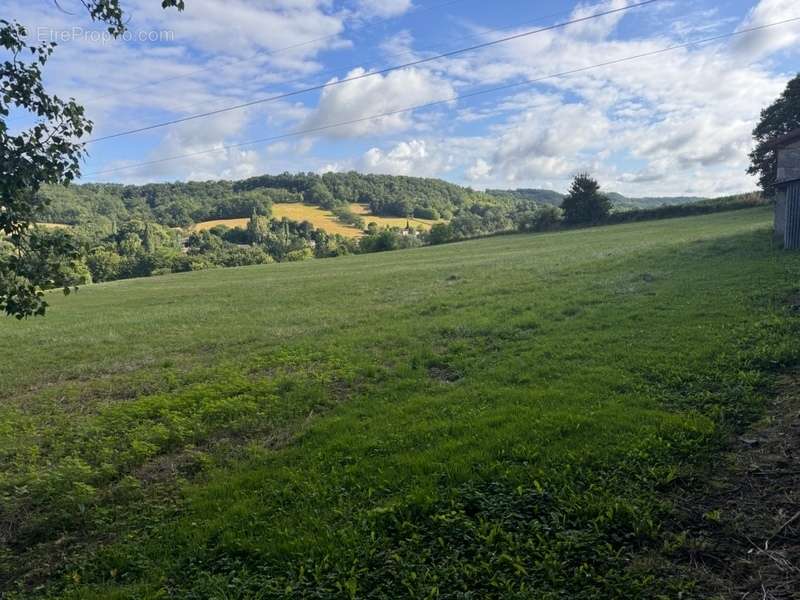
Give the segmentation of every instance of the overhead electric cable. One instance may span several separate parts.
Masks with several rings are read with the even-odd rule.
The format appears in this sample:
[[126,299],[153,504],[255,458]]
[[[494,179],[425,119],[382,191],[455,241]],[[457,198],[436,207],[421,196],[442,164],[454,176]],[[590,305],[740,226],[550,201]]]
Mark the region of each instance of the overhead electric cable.
[[[571,9],[537,17],[529,20],[502,27],[481,30],[473,34],[457,38],[451,41],[460,41],[478,38],[494,33],[498,33],[536,24],[550,19],[574,12],[574,9]],[[440,43],[388,54],[387,57],[397,57],[413,55],[417,55],[425,51],[440,50],[448,45]],[[316,77],[320,77],[344,72],[348,72],[363,65],[363,61],[358,63],[317,72],[313,74]],[[285,80],[280,82],[281,86],[306,81],[308,77],[300,77],[293,79]],[[190,108],[184,110],[189,110],[199,107],[195,104]],[[595,8],[600,5],[594,5],[586,8]],[[231,101],[226,98],[225,101]]]
[[[217,65],[208,65],[185,73],[146,82],[97,96],[94,99],[103,99],[115,96],[126,92],[133,91],[154,85],[189,78],[201,73],[207,72],[219,68]],[[244,58],[236,59],[233,64],[246,63],[265,56],[271,56],[338,37],[343,32],[337,32],[272,50],[257,53]],[[448,0],[443,2],[429,6],[413,8],[410,12],[401,16],[405,17],[409,14],[419,14],[428,12],[465,1],[466,0]],[[371,22],[372,27],[398,19],[398,15],[380,19]]]
[[84,176],[93,178],[101,175],[174,161],[212,153],[216,153],[247,146],[278,141],[289,138],[308,135],[347,126],[450,103],[456,101],[530,85],[552,79],[563,77],[623,63],[659,55],[678,50],[744,35],[791,23],[800,22],[800,16],[780,21],[680,44],[669,46],[664,48],[561,72],[458,95],[454,95],[449,98],[360,118],[277,135],[164,158],[127,165],[93,172]]
[[545,27],[521,33],[432,56],[338,80],[265,98],[255,100],[227,107],[111,134],[91,139],[85,142],[86,145],[174,125],[198,119],[225,113],[264,103],[271,102],[299,95],[390,73],[396,71],[471,52],[495,46],[512,41],[526,38],[536,34],[566,27],[572,25],[650,5],[663,0],[646,0],[621,8],[608,10]]

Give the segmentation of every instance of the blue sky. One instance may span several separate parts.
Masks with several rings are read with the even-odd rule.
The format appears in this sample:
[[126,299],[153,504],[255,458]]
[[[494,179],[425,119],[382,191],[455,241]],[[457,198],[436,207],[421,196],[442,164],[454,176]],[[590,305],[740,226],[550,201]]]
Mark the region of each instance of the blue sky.
[[[796,0],[725,1],[661,0],[655,3],[482,50],[229,113],[90,145],[84,180],[132,182],[236,178],[274,172],[346,170],[439,177],[475,187],[543,187],[564,190],[574,173],[587,170],[598,176],[604,188],[632,195],[698,194],[713,195],[753,189],[756,183],[745,174],[751,131],[762,108],[776,97],[797,70],[800,22],[725,41],[592,70],[500,92],[271,143],[225,148],[245,141],[343,122],[446,99],[486,87],[501,86],[664,48],[671,45],[800,16]],[[59,45],[45,75],[51,88],[84,104],[99,136],[320,84],[575,18],[634,4],[635,0],[589,2],[498,0],[187,0],[186,12],[162,11],[158,0],[128,0],[130,37],[124,40],[103,39],[101,27],[84,17],[78,0],[60,0],[61,11],[49,0],[6,0],[4,14],[28,26],[32,39],[58,39]],[[142,167],[138,163],[214,149],[218,151]]]

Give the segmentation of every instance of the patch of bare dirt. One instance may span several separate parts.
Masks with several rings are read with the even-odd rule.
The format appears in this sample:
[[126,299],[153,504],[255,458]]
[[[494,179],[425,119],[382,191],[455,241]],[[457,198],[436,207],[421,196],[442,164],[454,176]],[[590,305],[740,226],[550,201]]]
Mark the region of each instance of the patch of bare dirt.
[[428,372],[430,378],[445,384],[455,383],[462,378],[462,374],[458,371],[450,366],[445,364],[435,364],[429,367]]
[[680,501],[681,519],[677,526],[687,535],[679,563],[689,567],[689,576],[700,581],[702,598],[750,600],[800,600],[800,373],[794,373],[781,379],[778,395],[771,404],[767,420],[748,433],[734,440],[734,448],[709,476],[705,489]]

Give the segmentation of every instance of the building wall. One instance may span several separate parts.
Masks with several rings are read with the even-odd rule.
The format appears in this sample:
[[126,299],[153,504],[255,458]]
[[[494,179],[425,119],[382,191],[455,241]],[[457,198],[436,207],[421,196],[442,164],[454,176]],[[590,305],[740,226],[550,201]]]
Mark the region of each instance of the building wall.
[[783,243],[786,227],[786,189],[780,189],[776,195],[774,221],[774,231],[776,239]]
[[777,183],[796,180],[800,180],[800,141],[778,150]]
[[793,181],[787,185],[786,200],[786,221],[784,239],[784,248],[792,250],[796,250],[800,249],[800,181]]
[[800,249],[800,140],[785,147],[778,149],[778,171],[777,175],[778,189],[776,197],[774,224],[776,238],[786,249]]

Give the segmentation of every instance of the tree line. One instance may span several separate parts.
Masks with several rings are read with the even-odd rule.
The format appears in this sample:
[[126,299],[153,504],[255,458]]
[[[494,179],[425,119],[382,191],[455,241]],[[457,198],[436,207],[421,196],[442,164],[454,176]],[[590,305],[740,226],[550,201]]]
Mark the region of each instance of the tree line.
[[[308,201],[307,190],[329,189],[322,177],[281,175],[256,178],[242,182],[221,182],[158,184],[142,186],[94,185],[42,190],[53,194],[48,203],[50,214],[60,214],[68,227],[35,227],[29,234],[30,243],[39,250],[17,265],[21,272],[34,276],[44,270],[56,274],[49,287],[76,286],[88,283],[223,267],[235,267],[404,249],[445,243],[507,232],[546,232],[560,229],[683,216],[746,208],[767,202],[757,193],[679,205],[614,212],[609,197],[601,192],[599,183],[588,174],[578,174],[559,206],[537,203],[525,197],[510,196],[500,201],[482,201],[469,190],[439,181],[433,190],[462,189],[471,202],[452,208],[449,220],[434,224],[429,231],[412,226],[411,220],[403,227],[382,227],[352,212],[346,202],[328,204],[339,219],[363,230],[363,235],[356,239],[327,233],[308,222],[272,218],[272,201],[294,202]],[[207,230],[175,227],[175,203],[180,203],[193,220],[236,218],[249,214],[245,227],[216,226]],[[401,179],[396,187],[415,188],[420,193],[432,180]],[[391,181],[390,176],[345,176],[335,181]],[[12,243],[0,242],[0,263],[15,257]],[[69,252],[48,252],[48,248],[69,248]],[[260,187],[264,183],[289,187]],[[428,199],[419,195],[420,205]]]
[[368,205],[372,213],[380,216],[440,220],[449,220],[457,214],[474,206],[511,206],[517,202],[513,199],[500,198],[436,179],[350,173],[310,173],[265,175],[240,181],[177,182],[141,185],[89,184],[68,186],[43,185],[37,195],[43,208],[41,219],[48,222],[75,225],[91,222],[122,222],[132,219],[149,220],[171,227],[183,227],[208,220],[249,217],[253,210],[265,214],[272,203],[305,203],[331,210],[344,222],[362,227],[362,222],[349,208],[350,204],[357,203]]

